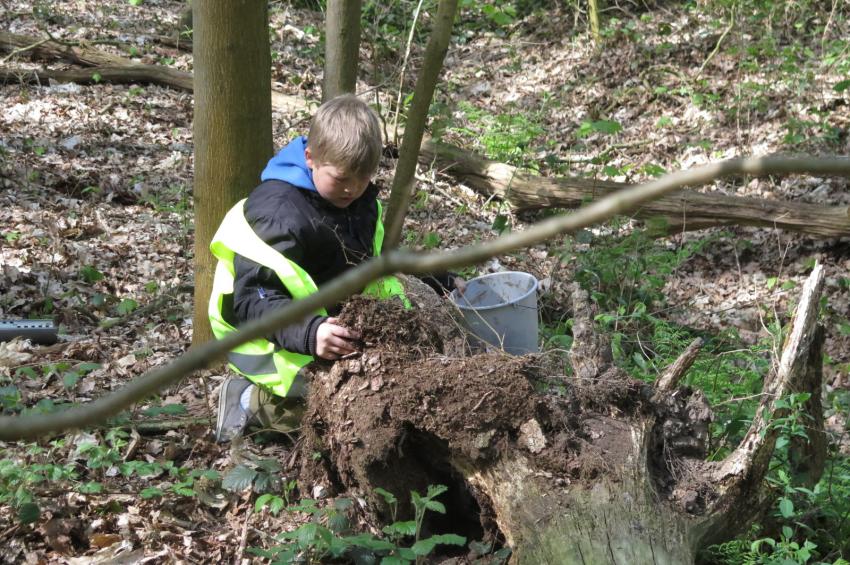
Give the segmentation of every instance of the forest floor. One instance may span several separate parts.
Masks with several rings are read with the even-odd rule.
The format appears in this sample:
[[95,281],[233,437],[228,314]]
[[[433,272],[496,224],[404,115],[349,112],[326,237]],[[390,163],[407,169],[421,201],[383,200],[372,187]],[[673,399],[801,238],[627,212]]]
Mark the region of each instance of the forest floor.
[[[562,6],[544,13],[511,14],[498,26],[493,15],[469,8],[461,16],[433,108],[433,130],[455,144],[545,175],[583,175],[632,182],[734,156],[773,153],[850,154],[848,93],[850,17],[845,8],[801,19],[793,10],[779,11],[766,21],[720,11],[664,7],[628,13],[613,8],[604,14],[603,45],[594,48],[581,18]],[[62,403],[91,401],[185,352],[192,337],[192,95],[153,85],[30,84],[11,80],[0,86],[0,318],[52,317],[63,329],[60,343],[49,347],[0,344],[0,407],[11,412],[25,408],[46,413]],[[306,519],[306,514],[254,512],[255,494],[224,491],[214,478],[241,466],[256,470],[249,483],[264,472],[288,486],[299,466],[292,442],[250,441],[233,446],[215,444],[210,431],[222,371],[207,370],[167,390],[121,419],[111,431],[96,429],[29,444],[3,444],[0,484],[8,486],[12,475],[34,499],[41,516],[21,521],[22,498],[0,499],[0,561],[37,563],[93,563],[121,556],[128,562],[235,562],[250,558],[246,548],[274,546],[273,536]],[[786,321],[801,283],[816,260],[827,268],[823,320],[826,331],[824,376],[828,392],[850,387],[850,237],[826,240],[778,230],[734,227],[687,233],[653,242],[654,254],[695,248],[663,274],[665,303],[647,305],[657,317],[711,336],[733,331],[745,348],[770,337],[771,317]],[[38,2],[0,1],[0,27],[14,33],[84,42],[140,62],[192,70],[192,54],[161,40],[175,35],[183,3],[179,0]],[[544,213],[517,215],[434,170],[422,169],[405,233],[410,247],[451,249],[496,237],[502,229],[521,230]],[[551,329],[571,317],[566,291],[595,241],[631,230],[634,222],[628,221],[498,259],[462,273],[468,277],[503,268],[529,271],[544,282],[543,318]],[[274,88],[312,101],[319,100],[322,13],[284,2],[271,5]],[[375,28],[365,33],[360,89],[389,109],[395,102],[406,33],[399,33],[411,16],[371,6]],[[850,205],[847,179],[790,177],[722,180],[700,190],[834,206]],[[307,129],[305,116],[274,113],[275,147]],[[43,65],[23,52],[2,62],[23,71]],[[388,187],[394,162],[385,158],[378,179]],[[843,418],[831,418],[832,430],[844,434]],[[388,111],[386,128],[392,139],[393,119]],[[423,49],[412,49],[414,69]]]

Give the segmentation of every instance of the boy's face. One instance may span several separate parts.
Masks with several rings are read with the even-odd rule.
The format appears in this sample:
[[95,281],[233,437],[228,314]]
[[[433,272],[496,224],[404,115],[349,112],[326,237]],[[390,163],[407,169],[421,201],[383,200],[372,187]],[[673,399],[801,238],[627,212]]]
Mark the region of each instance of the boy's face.
[[346,208],[364,193],[370,181],[370,177],[358,177],[327,163],[320,163],[313,159],[309,148],[305,150],[306,165],[312,170],[314,183],[319,194],[337,208]]

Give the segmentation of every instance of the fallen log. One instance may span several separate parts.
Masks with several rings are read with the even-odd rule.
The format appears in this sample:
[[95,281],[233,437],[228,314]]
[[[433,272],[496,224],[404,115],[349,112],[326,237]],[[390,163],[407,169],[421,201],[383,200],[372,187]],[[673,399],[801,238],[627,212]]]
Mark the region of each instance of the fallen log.
[[66,70],[9,68],[0,69],[0,79],[6,82],[22,82],[36,84],[49,84],[50,80],[64,83],[89,84],[96,84],[102,82],[121,84],[153,84],[165,86],[183,91],[192,92],[192,74],[183,72],[158,65],[131,64],[126,66],[100,66]]
[[[0,69],[0,79],[6,82],[46,83],[51,79],[61,82],[72,82],[82,84],[101,82],[156,84],[187,92],[193,92],[193,74],[166,66],[142,64],[120,56],[110,54],[84,44],[70,45],[51,40],[0,31],[0,52],[26,52],[39,59],[50,61],[64,61],[86,68],[65,70],[8,68]],[[306,109],[307,103],[300,98],[272,91],[272,106],[281,111],[292,113]]]
[[[354,300],[341,313],[345,324],[359,329],[367,346],[360,355],[314,372],[304,431],[302,482],[368,500],[368,518],[379,524],[391,520],[391,512],[374,490],[381,487],[399,498],[398,519],[410,519],[412,509],[404,502],[410,490],[424,491],[428,484],[448,485],[446,520],[433,519],[424,526],[430,534],[451,533],[503,543],[513,548],[512,562],[533,564],[640,563],[668,564],[693,563],[698,549],[735,537],[768,509],[774,497],[763,481],[779,431],[768,422],[786,414],[774,402],[792,392],[820,393],[821,334],[817,329],[817,307],[823,284],[823,268],[818,266],[806,282],[777,368],[766,377],[762,402],[746,438],[730,456],[719,462],[706,461],[711,410],[702,392],[676,385],[692,363],[700,343],[694,342],[653,386],[632,379],[611,364],[607,339],[593,330],[593,308],[585,291],[574,288],[574,342],[571,360],[573,376],[558,376],[545,356],[512,357],[496,353],[462,357],[447,353],[446,344],[455,343],[460,331],[453,325],[432,325],[434,302],[424,310],[407,311],[388,302]],[[809,447],[810,477],[816,481],[823,466],[823,421],[813,414]]]
[[[634,215],[640,218],[662,218],[664,226],[660,229],[667,234],[718,226],[737,225],[778,228],[821,237],[837,237],[850,236],[850,206],[822,206],[808,203],[788,202],[683,190],[643,205]],[[507,202],[518,211],[552,207],[575,208],[633,185],[618,182],[574,177],[560,177],[556,178],[535,176],[507,164],[488,160],[474,153],[429,139],[424,141],[420,150],[420,162],[435,167],[482,194],[499,198]]]

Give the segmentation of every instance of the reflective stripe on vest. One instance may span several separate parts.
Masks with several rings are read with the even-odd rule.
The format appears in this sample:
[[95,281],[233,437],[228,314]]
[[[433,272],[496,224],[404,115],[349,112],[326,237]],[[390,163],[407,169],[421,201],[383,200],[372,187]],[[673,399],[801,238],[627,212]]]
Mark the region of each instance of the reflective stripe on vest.
[[[218,259],[208,311],[213,333],[219,339],[237,330],[223,317],[224,296],[232,293],[235,275],[234,256],[238,254],[273,270],[294,299],[302,299],[318,290],[310,275],[294,262],[272,248],[259,238],[245,219],[243,210],[245,199],[235,205],[225,216],[210,245],[211,252]],[[229,366],[236,372],[265,387],[278,396],[286,396],[299,370],[313,360],[312,356],[276,349],[274,343],[259,337],[237,347],[228,354]],[[412,306],[404,294],[403,285],[396,277],[385,277],[369,284],[363,293],[380,298],[399,297],[408,309]],[[384,228],[381,220],[382,208],[378,201],[378,217],[373,245],[374,255],[379,255],[383,244]],[[326,309],[319,309],[316,314],[327,315]]]

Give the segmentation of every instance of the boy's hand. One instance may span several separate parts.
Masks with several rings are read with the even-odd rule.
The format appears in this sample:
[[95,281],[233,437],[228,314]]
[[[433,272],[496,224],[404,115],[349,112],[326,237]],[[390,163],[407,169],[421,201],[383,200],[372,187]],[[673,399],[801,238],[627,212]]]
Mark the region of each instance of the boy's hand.
[[337,324],[338,318],[332,317],[321,323],[317,331],[316,342],[316,356],[328,360],[336,360],[343,356],[357,351],[355,341],[360,339],[359,334],[344,327]]
[[466,288],[466,283],[465,279],[455,276],[457,277],[453,277],[453,284],[459,295],[464,295]]

